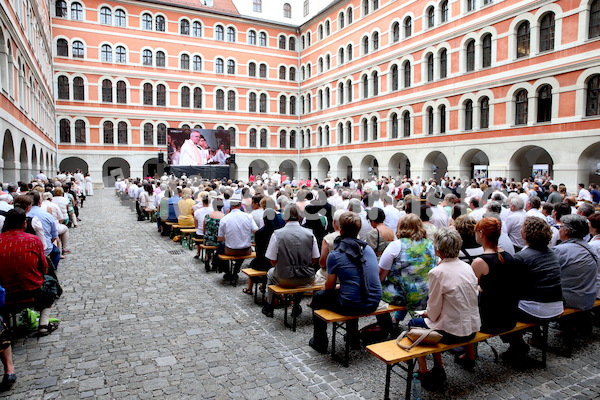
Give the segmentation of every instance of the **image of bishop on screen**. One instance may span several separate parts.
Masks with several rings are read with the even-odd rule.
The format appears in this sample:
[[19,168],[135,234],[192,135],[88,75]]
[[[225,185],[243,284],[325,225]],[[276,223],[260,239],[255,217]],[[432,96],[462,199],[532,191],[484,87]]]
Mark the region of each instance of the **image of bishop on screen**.
[[174,130],[170,131],[167,139],[169,150],[168,150],[170,165],[192,166],[215,165],[227,165],[230,157],[229,141],[216,135],[214,130],[201,129],[183,130]]

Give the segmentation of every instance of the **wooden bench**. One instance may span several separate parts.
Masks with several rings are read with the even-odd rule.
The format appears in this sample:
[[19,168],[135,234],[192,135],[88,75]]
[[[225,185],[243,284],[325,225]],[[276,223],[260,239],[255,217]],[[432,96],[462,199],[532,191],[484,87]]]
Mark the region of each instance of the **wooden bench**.
[[[262,271],[251,268],[246,268],[241,270],[241,272],[248,276],[248,279],[257,278],[261,278],[259,279],[253,280],[253,284],[254,300],[255,304],[258,304],[258,299],[257,295],[260,283],[265,284],[268,271]],[[265,297],[265,291],[263,287],[262,296],[262,303],[264,303]]]
[[218,246],[214,246],[202,244],[200,246],[202,253],[202,259],[204,260],[205,264],[205,268],[206,272],[210,272],[211,268],[210,266],[210,262],[212,257],[212,255],[218,248]]
[[[284,306],[284,325],[291,328],[295,333],[296,329],[298,312],[297,312],[299,305],[299,301],[305,292],[314,292],[322,289],[324,285],[315,285],[303,286],[292,288],[287,288],[277,285],[269,285],[268,288],[276,295],[282,298]],[[295,300],[294,305],[295,312],[292,312],[292,325],[290,326],[288,322],[288,314],[289,302],[294,299]]]
[[243,260],[256,258],[256,252],[251,253],[246,255],[235,255],[237,256],[220,254],[218,255],[219,259],[223,260],[228,262],[228,271],[230,272],[231,278],[230,282],[233,286],[237,286],[238,275],[236,271],[234,271],[234,267],[233,262],[238,261],[243,262]]
[[180,228],[181,236],[182,234],[181,243],[182,247],[188,247],[189,250],[193,250],[194,244],[192,240],[193,235],[196,231],[196,228],[191,228],[187,227],[189,228]]
[[[576,341],[574,336],[567,333],[565,336],[565,340],[567,349],[566,352],[555,351],[557,349],[549,349],[549,351],[567,357],[571,357],[573,350]],[[558,318],[558,319],[575,314],[583,310],[572,308],[565,308],[562,314]],[[590,311],[600,306],[600,300],[596,298],[594,305]]]
[[[336,313],[336,312],[325,309],[314,310],[315,315],[327,323],[332,323],[332,347],[331,349],[332,359],[342,361],[345,367],[348,367],[349,359],[350,342],[347,339],[345,343],[344,357],[342,358],[336,354],[336,337],[339,329],[347,332],[345,325],[347,321],[371,316],[375,316],[392,312],[406,310],[406,307],[402,306],[396,306],[388,304],[385,308],[378,309],[369,314],[353,316],[349,316]],[[347,338],[345,333],[339,333],[345,339]]]

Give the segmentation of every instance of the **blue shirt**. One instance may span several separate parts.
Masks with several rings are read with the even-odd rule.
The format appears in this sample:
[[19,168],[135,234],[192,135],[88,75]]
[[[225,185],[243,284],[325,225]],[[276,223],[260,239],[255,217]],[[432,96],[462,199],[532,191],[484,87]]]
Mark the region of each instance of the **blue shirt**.
[[58,236],[57,228],[54,219],[52,215],[37,206],[33,206],[27,214],[28,217],[37,217],[41,221],[44,231],[45,241],[44,245],[45,255],[49,255],[53,247],[52,243],[52,239],[57,238]]
[[168,218],[167,220],[171,222],[177,222],[178,220],[178,202],[182,199],[177,195],[173,195],[175,196],[170,197],[168,201]]

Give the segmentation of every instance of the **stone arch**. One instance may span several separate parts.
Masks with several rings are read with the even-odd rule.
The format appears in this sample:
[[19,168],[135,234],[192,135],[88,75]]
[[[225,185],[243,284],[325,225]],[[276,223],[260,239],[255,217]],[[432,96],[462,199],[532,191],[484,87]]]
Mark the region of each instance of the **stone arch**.
[[[458,175],[459,177],[464,178],[462,177],[474,178],[474,165],[480,165],[489,166],[490,163],[488,155],[480,149],[474,148],[476,149],[471,149],[464,153],[460,161]],[[489,175],[485,176],[489,178]]]
[[299,178],[304,180],[308,178],[312,179],[312,169],[311,162],[307,159],[305,159],[301,162],[300,167],[300,176]]
[[32,145],[31,154],[31,169],[33,172],[34,177],[39,171],[38,158],[37,150],[35,145],[36,144]]
[[248,170],[249,168],[249,174],[253,174],[257,177],[260,177],[264,172],[269,170],[269,168],[268,163],[261,159],[257,159],[252,161],[249,165]]
[[549,176],[553,176],[553,160],[550,154],[546,150],[541,147],[533,145],[525,146],[515,152],[509,162],[508,178],[513,178],[516,180],[520,180],[526,177],[529,177],[533,175],[533,165],[541,165],[548,164],[548,172]]
[[317,168],[315,172],[315,178],[319,180],[320,184],[321,183],[327,178],[328,174],[330,171],[330,164],[328,159],[326,158],[322,158],[318,161],[317,166]]
[[60,161],[59,170],[64,171],[69,171],[73,172],[79,169],[85,174],[90,171],[88,165],[86,161],[78,157],[68,157]]
[[346,156],[342,156],[339,160],[337,164],[337,176],[340,178],[346,178],[348,181],[352,179],[353,174],[352,173],[352,163],[350,159]]
[[105,161],[103,165],[102,170],[103,182],[105,187],[110,187],[114,186],[117,178],[125,178],[130,176],[130,166],[129,162],[122,158],[118,157],[114,157]]
[[297,166],[297,165],[294,161],[287,159],[283,161],[282,161],[279,166],[278,168],[280,173],[286,172],[284,173],[289,177],[290,181],[296,176]]
[[16,174],[15,155],[14,144],[12,134],[10,130],[6,130],[4,134],[2,150],[2,158],[3,164],[2,173],[2,180],[5,182],[10,182],[14,183],[19,179],[16,179]]
[[370,179],[374,176],[379,176],[379,165],[378,161],[375,157],[371,155],[367,155],[362,159],[360,167],[360,178]]
[[31,174],[28,156],[27,145],[24,137],[21,141],[19,154],[20,170],[20,180],[27,182],[31,181]]
[[583,183],[587,186],[591,183],[600,183],[600,141],[591,145],[584,150],[579,157],[578,162],[577,183]]
[[[433,151],[426,156],[424,161],[423,168],[423,179],[433,178],[437,180],[444,176],[448,169],[448,161],[446,157],[442,152],[438,151]],[[434,166],[437,166],[437,169],[434,174]]]
[[395,153],[390,159],[388,166],[388,170],[390,175],[392,176],[396,175],[402,177],[406,176],[407,178],[411,178],[411,165],[410,161],[408,157],[405,153]]
[[159,163],[158,158],[154,157],[155,158],[150,158],[144,163],[143,168],[143,177],[152,177],[159,178],[163,175],[164,169],[164,163]]

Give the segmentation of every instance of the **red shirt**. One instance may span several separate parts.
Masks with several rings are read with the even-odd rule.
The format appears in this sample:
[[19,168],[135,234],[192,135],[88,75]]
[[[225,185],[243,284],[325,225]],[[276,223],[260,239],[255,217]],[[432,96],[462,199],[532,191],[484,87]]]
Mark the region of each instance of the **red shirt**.
[[10,230],[0,235],[0,285],[9,293],[25,291],[31,291],[40,288],[43,282],[43,275],[47,273],[48,266],[44,252],[44,247],[41,241],[37,236],[26,233],[20,230]]

